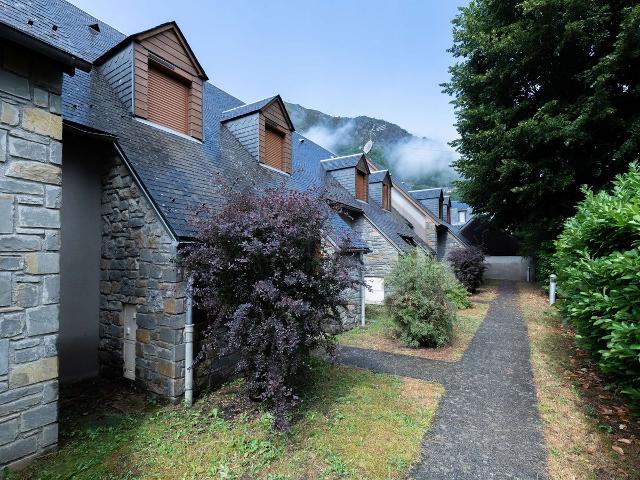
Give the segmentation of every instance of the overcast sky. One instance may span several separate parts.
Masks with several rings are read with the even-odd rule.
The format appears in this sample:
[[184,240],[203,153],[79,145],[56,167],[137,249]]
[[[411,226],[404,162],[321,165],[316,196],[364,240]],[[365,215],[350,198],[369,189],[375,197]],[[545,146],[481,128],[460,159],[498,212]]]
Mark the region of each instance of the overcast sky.
[[391,121],[418,135],[444,141],[455,139],[454,118],[450,98],[441,92],[440,84],[448,79],[447,69],[453,60],[446,51],[452,43],[451,20],[465,0],[319,0],[315,1],[255,0],[194,1],[142,0],[70,0],[76,5],[126,34],[131,34],[170,20],[178,23],[212,83],[248,103],[279,92],[285,100],[334,115],[349,116],[366,115]]

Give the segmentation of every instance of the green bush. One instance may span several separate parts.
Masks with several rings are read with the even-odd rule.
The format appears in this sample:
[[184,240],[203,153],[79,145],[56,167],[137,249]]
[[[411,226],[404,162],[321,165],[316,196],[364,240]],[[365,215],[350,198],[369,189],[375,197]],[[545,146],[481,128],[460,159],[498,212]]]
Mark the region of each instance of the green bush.
[[580,344],[593,354],[603,372],[619,381],[624,386],[623,391],[640,402],[640,169],[637,164],[632,164],[628,173],[616,178],[612,192],[602,192],[595,194],[585,189],[586,199],[578,206],[577,214],[566,222],[564,231],[556,243],[554,263],[558,277],[558,287],[562,300],[560,304],[563,313],[570,318],[576,328]]
[[554,273],[553,256],[555,249],[555,244],[551,241],[542,242],[542,243],[538,249],[535,252],[533,256],[535,268],[535,278],[540,284],[545,291],[548,291],[549,280],[552,273]]
[[387,279],[391,291],[385,301],[394,325],[395,334],[403,344],[409,347],[439,347],[447,344],[451,339],[457,306],[465,306],[469,301],[467,292],[441,263],[414,250],[411,254],[402,255]]

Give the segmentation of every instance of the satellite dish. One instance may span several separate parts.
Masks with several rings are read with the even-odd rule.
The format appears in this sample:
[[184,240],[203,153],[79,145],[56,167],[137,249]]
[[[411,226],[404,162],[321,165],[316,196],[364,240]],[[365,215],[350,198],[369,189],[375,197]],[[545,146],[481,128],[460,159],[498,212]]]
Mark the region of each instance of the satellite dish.
[[371,140],[369,140],[365,145],[363,148],[363,152],[366,154],[368,154],[371,150],[373,145],[373,141]]

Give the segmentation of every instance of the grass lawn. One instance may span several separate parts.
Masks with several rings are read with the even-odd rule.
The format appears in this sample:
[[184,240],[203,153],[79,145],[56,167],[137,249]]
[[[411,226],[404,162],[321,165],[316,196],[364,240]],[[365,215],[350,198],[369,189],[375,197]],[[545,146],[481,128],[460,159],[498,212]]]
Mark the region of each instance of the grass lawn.
[[275,432],[271,429],[272,417],[262,406],[245,397],[241,381],[233,382],[198,400],[193,409],[155,403],[152,398],[124,387],[84,385],[80,395],[63,403],[59,452],[41,459],[26,471],[11,474],[11,479],[194,479],[259,478],[272,480],[289,478],[318,479],[352,478],[357,479],[377,479],[400,478],[418,458],[422,438],[432,419],[443,390],[441,385],[314,361],[307,376],[310,385],[295,413],[293,430],[287,434]]
[[451,344],[445,347],[437,348],[411,348],[403,346],[394,336],[392,321],[383,306],[368,305],[366,311],[367,325],[363,328],[358,326],[342,334],[338,338],[339,344],[425,358],[450,362],[459,361],[474,337],[486,314],[490,303],[497,295],[497,283],[489,283],[482,286],[477,293],[472,296],[473,308],[458,310],[458,320],[454,327],[454,334]]
[[519,284],[519,303],[527,322],[531,348],[531,359],[537,391],[539,411],[542,419],[548,456],[548,468],[551,479],[640,479],[640,424],[618,396],[608,386],[586,354],[576,347],[573,331],[563,324],[556,310],[548,306],[547,297],[531,284]]

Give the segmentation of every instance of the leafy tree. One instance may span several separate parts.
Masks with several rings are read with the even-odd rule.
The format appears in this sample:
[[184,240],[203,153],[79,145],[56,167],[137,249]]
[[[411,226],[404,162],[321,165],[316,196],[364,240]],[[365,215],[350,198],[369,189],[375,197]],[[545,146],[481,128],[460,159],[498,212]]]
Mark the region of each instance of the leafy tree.
[[557,250],[554,261],[558,274],[558,287],[562,299],[560,306],[563,312],[575,325],[580,343],[593,354],[604,372],[622,381],[625,385],[625,391],[640,404],[640,168],[634,162],[628,173],[616,178],[612,194],[602,191],[596,194],[586,189],[586,199],[578,206],[577,214],[566,222],[565,228],[556,243]]
[[640,7],[637,0],[472,0],[454,20],[454,43],[451,51],[458,60],[450,69],[451,79],[443,88],[454,97],[460,139],[453,142],[461,157],[454,165],[464,178],[457,186],[463,200],[473,206],[475,212],[492,214],[498,225],[520,234],[528,251],[536,251],[543,241],[555,238],[580,199],[582,184],[599,190],[638,157],[640,136]]
[[335,342],[327,326],[339,324],[347,304],[346,292],[358,285],[352,277],[355,258],[335,252],[320,253],[322,234],[327,229],[326,213],[312,194],[277,188],[261,193],[245,191],[227,193],[228,202],[219,212],[210,211],[198,222],[199,232],[197,242],[186,250],[183,262],[193,281],[192,292],[195,305],[206,314],[207,323],[198,360],[212,354],[222,357],[237,353],[239,360],[235,370],[245,378],[249,392],[253,397],[272,402],[275,415],[275,426],[280,429],[288,429],[287,412],[297,401],[294,386],[296,378],[303,370],[310,352],[320,346],[332,354]]

